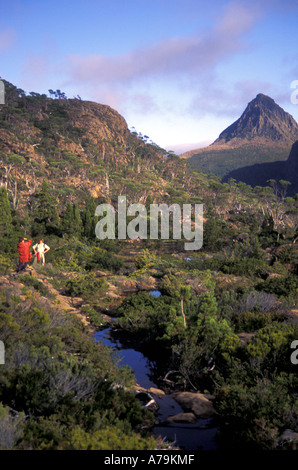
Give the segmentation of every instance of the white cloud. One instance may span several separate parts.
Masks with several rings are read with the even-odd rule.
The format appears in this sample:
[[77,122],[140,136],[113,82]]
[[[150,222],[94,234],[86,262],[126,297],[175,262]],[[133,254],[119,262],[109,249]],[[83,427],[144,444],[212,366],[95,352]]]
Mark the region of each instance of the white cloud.
[[217,20],[212,30],[204,35],[198,33],[190,37],[170,38],[153,45],[133,50],[129,53],[111,57],[104,56],[99,54],[85,57],[78,55],[70,55],[67,60],[66,72],[71,80],[78,85],[85,84],[99,88],[100,86],[104,88],[108,87],[113,89],[122,88],[126,89],[145,80],[154,80],[171,81],[181,77],[194,81],[193,77],[197,74],[197,81],[203,80],[213,72],[218,64],[226,58],[244,50],[246,46],[243,35],[251,29],[258,16],[254,8],[247,8],[241,4],[228,4],[224,15]]

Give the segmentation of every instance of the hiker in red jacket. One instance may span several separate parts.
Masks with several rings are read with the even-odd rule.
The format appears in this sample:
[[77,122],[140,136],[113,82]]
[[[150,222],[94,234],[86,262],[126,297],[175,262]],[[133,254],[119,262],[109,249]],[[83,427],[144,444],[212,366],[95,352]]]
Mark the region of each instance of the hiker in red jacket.
[[19,242],[17,246],[17,249],[19,253],[19,263],[17,268],[17,272],[20,272],[21,270],[25,270],[31,258],[30,247],[32,242],[26,238],[21,238],[20,237]]

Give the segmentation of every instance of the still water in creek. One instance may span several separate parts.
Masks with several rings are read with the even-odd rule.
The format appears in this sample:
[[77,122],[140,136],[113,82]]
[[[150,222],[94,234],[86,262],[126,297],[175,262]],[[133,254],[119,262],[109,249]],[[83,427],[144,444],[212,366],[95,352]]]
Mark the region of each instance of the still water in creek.
[[[189,450],[195,450],[199,449],[206,450],[214,450],[217,448],[215,440],[215,435],[218,429],[213,423],[212,418],[204,419],[198,419],[195,424],[181,423],[163,424],[168,417],[175,415],[179,413],[184,413],[181,407],[169,393],[160,397],[153,396],[159,408],[155,414],[159,424],[154,427],[152,431],[156,437],[160,436],[166,440],[173,442],[182,449]],[[152,379],[153,371],[156,365],[140,352],[125,345],[117,339],[113,338],[111,328],[106,329],[95,333],[94,337],[97,342],[102,341],[104,345],[109,346],[119,353],[121,360],[118,366],[127,365],[132,369],[138,385],[146,389],[151,387],[158,388]],[[159,291],[152,291],[150,295],[159,296]]]

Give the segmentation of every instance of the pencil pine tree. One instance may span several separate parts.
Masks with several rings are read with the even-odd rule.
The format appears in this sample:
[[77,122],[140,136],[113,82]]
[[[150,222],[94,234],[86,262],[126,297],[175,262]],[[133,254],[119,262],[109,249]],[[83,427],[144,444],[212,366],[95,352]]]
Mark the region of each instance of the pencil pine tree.
[[41,185],[40,190],[34,197],[34,202],[33,217],[34,219],[33,232],[42,234],[57,233],[58,229],[59,222],[59,218],[57,208],[57,202],[51,191],[49,184],[45,180]]

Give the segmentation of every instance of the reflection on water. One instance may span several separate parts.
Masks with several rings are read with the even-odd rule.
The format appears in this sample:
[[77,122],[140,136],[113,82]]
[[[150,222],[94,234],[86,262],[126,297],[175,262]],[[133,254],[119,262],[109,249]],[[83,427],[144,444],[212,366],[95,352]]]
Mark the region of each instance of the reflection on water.
[[97,332],[94,336],[97,341],[103,340],[103,345],[111,347],[115,350],[121,352],[120,356],[119,367],[126,365],[130,367],[133,371],[135,377],[138,384],[139,385],[145,388],[156,387],[155,383],[151,379],[152,374],[151,370],[154,368],[155,364],[147,358],[140,352],[130,348],[126,348],[116,339],[112,339],[110,335],[111,329],[109,328],[102,331]]
[[[182,408],[171,395],[168,394],[161,397],[154,397],[159,407],[156,417],[160,424],[156,425],[153,429],[153,433],[156,437],[160,436],[165,439],[173,442],[178,446],[186,450],[195,450],[199,449],[208,450],[215,450],[216,446],[214,437],[218,429],[212,425],[212,419],[198,419],[195,424],[181,423],[176,423],[165,425],[162,423],[169,417],[183,412]],[[111,337],[111,328],[106,329],[95,333],[94,337],[97,342],[102,341],[104,345],[111,347],[115,350],[120,352],[120,359],[119,366],[128,365],[133,371],[138,385],[148,389],[152,387],[156,388],[157,386],[152,379],[152,372],[157,364],[145,357],[142,353],[131,348],[127,348],[118,340]]]

